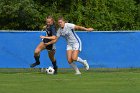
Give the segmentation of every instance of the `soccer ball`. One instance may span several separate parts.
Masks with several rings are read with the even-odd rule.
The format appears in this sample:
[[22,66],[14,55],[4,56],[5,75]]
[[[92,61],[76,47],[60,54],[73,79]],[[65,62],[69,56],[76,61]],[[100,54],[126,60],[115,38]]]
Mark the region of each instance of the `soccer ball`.
[[55,69],[54,71],[53,67],[49,66],[50,67],[46,68],[46,73],[49,74],[54,74]]

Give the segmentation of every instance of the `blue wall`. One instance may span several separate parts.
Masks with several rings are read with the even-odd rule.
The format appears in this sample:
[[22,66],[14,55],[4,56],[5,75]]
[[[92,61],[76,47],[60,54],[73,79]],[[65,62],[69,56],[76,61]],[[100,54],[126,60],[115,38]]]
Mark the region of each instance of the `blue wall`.
[[[119,68],[136,67],[140,67],[140,53],[139,49],[140,45],[140,32],[89,32],[91,33],[83,32],[77,32],[77,33],[81,39],[82,43],[83,43],[83,47],[82,51],[79,56],[83,58],[88,60],[90,67],[95,67],[114,68]],[[33,53],[34,55],[34,50],[41,40],[39,37],[42,33],[38,32],[0,32],[0,68],[28,68],[30,64],[34,62]],[[58,42],[56,44],[57,49],[56,51],[56,55],[55,55],[57,59],[58,65],[61,68],[68,68],[70,67],[66,59],[66,43],[64,39],[60,38]],[[39,67],[47,67],[51,65],[51,63],[47,55],[47,51],[45,49],[41,54],[41,63]],[[80,64],[76,64],[80,67],[82,67],[82,65]]]

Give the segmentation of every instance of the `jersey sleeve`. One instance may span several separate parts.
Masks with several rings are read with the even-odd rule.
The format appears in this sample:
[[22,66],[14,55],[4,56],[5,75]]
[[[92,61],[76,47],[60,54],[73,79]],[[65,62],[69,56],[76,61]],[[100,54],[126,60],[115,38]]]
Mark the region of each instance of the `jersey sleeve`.
[[67,22],[67,26],[71,28],[72,29],[74,29],[75,25],[76,24],[68,23]]
[[55,26],[52,26],[51,28],[52,32],[52,36],[56,36],[56,30]]

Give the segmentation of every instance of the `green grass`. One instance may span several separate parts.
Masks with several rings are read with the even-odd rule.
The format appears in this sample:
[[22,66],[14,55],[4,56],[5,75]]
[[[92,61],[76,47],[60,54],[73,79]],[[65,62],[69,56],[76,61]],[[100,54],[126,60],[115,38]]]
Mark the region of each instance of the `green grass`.
[[89,71],[86,71],[82,70],[81,69],[82,75],[74,75],[74,71],[70,69],[61,69],[57,75],[48,75],[44,73],[42,73],[38,71],[33,71],[17,72],[17,71],[12,73],[10,72],[0,72],[0,93],[139,93],[140,91],[140,69],[93,69]]

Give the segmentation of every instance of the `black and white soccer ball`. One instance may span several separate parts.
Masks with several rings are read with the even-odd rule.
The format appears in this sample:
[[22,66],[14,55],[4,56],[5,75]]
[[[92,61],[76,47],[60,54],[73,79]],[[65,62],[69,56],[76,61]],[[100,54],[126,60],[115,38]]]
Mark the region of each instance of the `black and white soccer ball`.
[[49,66],[50,67],[46,68],[46,73],[48,74],[52,74],[50,75],[54,74],[55,69],[54,71],[53,67]]

